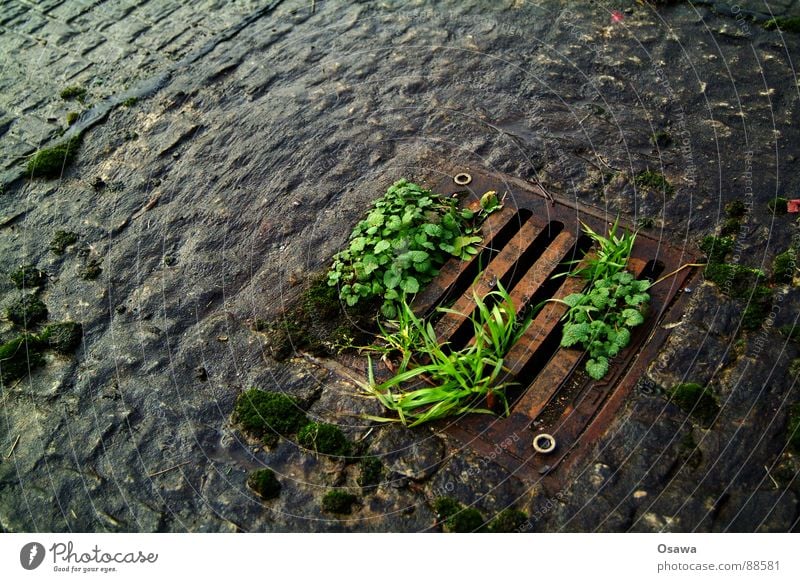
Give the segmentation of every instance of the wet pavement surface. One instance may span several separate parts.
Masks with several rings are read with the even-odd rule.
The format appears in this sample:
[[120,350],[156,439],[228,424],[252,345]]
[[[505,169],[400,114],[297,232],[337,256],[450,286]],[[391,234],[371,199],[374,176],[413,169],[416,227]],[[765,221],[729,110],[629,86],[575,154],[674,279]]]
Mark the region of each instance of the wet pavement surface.
[[[794,214],[774,214],[766,204],[775,197],[798,198],[797,157],[800,153],[800,80],[796,73],[799,33],[763,28],[770,16],[800,16],[798,1],[680,4],[656,8],[634,2],[315,2],[216,2],[151,2],[4,2],[0,12],[0,152],[0,271],[33,263],[49,277],[41,294],[52,320],[82,322],[83,343],[73,357],[51,354],[30,377],[3,384],[0,426],[0,529],[15,531],[437,531],[432,501],[443,494],[479,509],[487,520],[508,507],[528,513],[524,531],[785,531],[797,528],[800,461],[787,445],[789,409],[800,401],[791,362],[800,356],[800,345],[780,329],[796,324],[800,295],[793,284],[771,283],[772,310],[755,329],[741,329],[747,299],[732,299],[700,277],[690,291],[689,307],[641,383],[585,462],[575,467],[558,492],[521,480],[432,428],[377,427],[359,417],[376,409],[355,387],[300,354],[282,363],[272,359],[265,334],[252,331],[255,319],[275,320],[300,293],[305,275],[324,269],[368,204],[399,177],[430,182],[468,167],[540,183],[567,198],[643,224],[676,247],[692,250],[725,221],[724,205],[740,199],[748,210],[735,231],[736,251],[730,261],[772,272],[772,259],[800,241]],[[335,423],[368,454],[384,462],[384,482],[375,490],[360,490],[358,465],[315,455],[286,438],[270,449],[248,439],[230,423],[236,395],[252,386],[293,394],[308,406],[309,417]],[[86,130],[76,161],[59,180],[32,179],[24,172],[27,155],[58,140],[70,111],[81,114],[71,131]],[[671,402],[666,391],[682,381],[710,386],[721,413],[706,427]],[[278,499],[263,502],[244,485],[249,470],[272,467],[284,487]],[[352,514],[338,517],[320,511],[321,497],[335,487],[359,494]],[[637,187],[635,176],[648,169],[663,174],[675,191]],[[49,249],[57,230],[77,232],[79,241],[59,256]],[[0,306],[8,306],[20,293],[5,275],[0,280]],[[60,90],[75,85],[88,89],[83,101],[61,99]],[[15,334],[10,321],[1,321],[3,342]],[[88,264],[102,268],[96,279],[82,277]]]

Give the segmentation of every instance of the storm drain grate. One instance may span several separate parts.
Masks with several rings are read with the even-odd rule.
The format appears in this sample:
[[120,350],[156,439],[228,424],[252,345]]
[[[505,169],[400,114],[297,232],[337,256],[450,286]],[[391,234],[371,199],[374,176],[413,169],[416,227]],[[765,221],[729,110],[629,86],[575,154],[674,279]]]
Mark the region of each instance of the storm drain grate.
[[[560,348],[561,320],[566,308],[559,303],[547,303],[534,318],[528,330],[509,352],[505,362],[519,387],[508,390],[511,412],[508,417],[474,414],[439,423],[441,429],[525,480],[546,478],[558,486],[558,475],[582,456],[601,435],[666,338],[669,329],[668,322],[680,316],[683,300],[681,291],[693,272],[686,268],[650,290],[651,304],[645,323],[635,329],[629,346],[614,358],[608,374],[602,381],[593,381],[583,370],[584,351]],[[609,228],[608,216],[593,208],[551,198],[535,187],[519,180],[472,174],[468,185],[459,185],[449,177],[431,189],[442,194],[461,194],[474,205],[489,189],[507,195],[504,208],[489,217],[483,226],[484,249],[469,262],[454,259],[445,264],[438,275],[414,301],[417,313],[433,315],[437,306],[447,305],[460,314],[444,313],[434,325],[439,339],[457,349],[471,341],[472,329],[467,317],[474,309],[473,293],[483,297],[501,283],[509,292],[519,313],[549,298],[561,298],[583,289],[583,280],[552,276],[570,268],[564,264],[590,251],[591,240],[582,233],[581,221],[602,234]],[[628,268],[638,277],[653,280],[695,260],[686,250],[673,247],[646,233],[639,232]]]

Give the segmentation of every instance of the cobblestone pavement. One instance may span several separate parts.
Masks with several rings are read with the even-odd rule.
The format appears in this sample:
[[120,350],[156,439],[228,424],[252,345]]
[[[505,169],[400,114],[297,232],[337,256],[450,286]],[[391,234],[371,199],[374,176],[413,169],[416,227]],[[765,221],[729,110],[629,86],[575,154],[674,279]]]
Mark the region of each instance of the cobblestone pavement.
[[[4,190],[0,197],[0,272],[31,262],[48,274],[42,296],[52,319],[81,321],[84,341],[75,357],[51,355],[31,377],[2,387],[0,442],[0,528],[7,531],[421,531],[437,529],[431,499],[444,493],[479,509],[487,520],[509,506],[527,512],[532,531],[785,531],[797,527],[798,461],[786,447],[788,408],[799,400],[788,370],[800,347],[778,329],[797,320],[800,296],[793,285],[774,285],[776,312],[754,332],[738,328],[746,301],[725,297],[709,282],[695,288],[688,313],[648,375],[656,389],[636,394],[564,492],[545,494],[540,484],[525,484],[434,430],[370,426],[352,413],[374,411],[351,385],[301,357],[276,363],[252,321],[279,318],[307,274],[323,269],[367,204],[400,175],[422,180],[457,168],[480,167],[544,183],[563,194],[635,220],[647,218],[674,243],[693,247],[705,235],[718,232],[727,202],[744,199],[752,203],[737,235],[740,262],[770,272],[772,259],[799,236],[793,219],[769,212],[767,201],[799,192],[800,97],[795,62],[799,35],[762,29],[768,12],[759,4],[757,21],[737,18],[736,6],[679,4],[654,10],[637,2],[315,2],[229,2],[5,2],[1,11],[0,129]],[[334,422],[385,465],[385,480],[373,493],[360,490],[357,465],[310,454],[288,437],[271,449],[247,440],[229,421],[237,393],[251,386],[286,391],[307,404],[309,417]],[[24,156],[57,139],[69,111],[83,113],[72,131],[85,130],[78,160],[59,180],[24,177]],[[665,398],[662,390],[686,379],[709,385],[722,404],[722,414],[706,429]],[[249,470],[271,466],[284,486],[279,499],[264,504],[244,485]],[[359,494],[351,516],[321,514],[320,499],[327,490],[344,487]],[[676,188],[670,197],[637,192],[630,177],[647,168],[658,169]],[[77,232],[78,242],[59,256],[49,246],[56,230]],[[5,277],[0,282],[0,306],[5,307],[20,294]],[[84,104],[58,96],[69,85],[88,89]],[[675,137],[670,147],[653,143],[657,131]],[[793,15],[796,5],[778,1],[769,7]],[[2,340],[15,334],[9,321],[1,321]],[[96,280],[84,276],[91,265],[101,270]]]

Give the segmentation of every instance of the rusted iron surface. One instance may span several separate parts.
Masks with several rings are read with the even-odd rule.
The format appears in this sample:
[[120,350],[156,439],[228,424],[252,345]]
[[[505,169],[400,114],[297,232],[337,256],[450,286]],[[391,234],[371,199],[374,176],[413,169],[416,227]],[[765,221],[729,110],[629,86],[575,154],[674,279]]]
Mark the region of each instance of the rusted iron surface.
[[[508,393],[511,409],[508,417],[476,414],[439,422],[439,428],[522,479],[558,488],[570,468],[593,448],[670,332],[661,323],[681,316],[683,296],[680,292],[694,272],[684,268],[650,289],[651,300],[645,323],[633,330],[630,345],[613,358],[607,377],[595,382],[583,371],[584,351],[559,347],[564,304],[550,301],[534,316],[530,326],[505,357],[509,375],[520,384]],[[490,216],[483,228],[485,251],[468,263],[455,259],[448,262],[425,291],[418,296],[413,306],[419,314],[430,313],[435,307],[449,302],[456,313],[445,313],[434,327],[440,340],[447,342],[473,332],[463,326],[475,307],[473,294],[483,297],[503,282],[519,312],[546,299],[561,299],[584,288],[585,280],[573,277],[551,278],[558,269],[568,270],[564,263],[584,255],[582,223],[603,234],[615,219],[600,210],[545,196],[541,189],[517,179],[494,177],[472,171],[469,186],[458,186],[450,179],[432,185],[432,190],[447,195],[467,191],[467,203],[473,205],[490,189],[505,197],[503,210]],[[695,262],[692,252],[671,246],[646,232],[639,232],[628,267],[638,278],[656,279],[662,274],[671,273],[686,263]],[[545,433],[555,436],[556,449],[547,455],[535,452],[532,445],[534,435]],[[623,229],[634,230],[630,224],[620,221]]]

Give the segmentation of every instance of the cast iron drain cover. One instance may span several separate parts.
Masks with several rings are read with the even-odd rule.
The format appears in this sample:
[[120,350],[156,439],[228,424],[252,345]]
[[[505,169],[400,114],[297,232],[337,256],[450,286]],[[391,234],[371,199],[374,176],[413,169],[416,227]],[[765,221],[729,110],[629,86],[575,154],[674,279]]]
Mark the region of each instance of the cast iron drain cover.
[[[600,381],[593,380],[583,370],[585,351],[560,347],[561,320],[566,308],[559,303],[548,303],[536,316],[527,331],[508,353],[506,363],[519,386],[507,391],[510,407],[509,417],[475,414],[438,422],[439,428],[526,481],[546,479],[558,487],[560,476],[586,452],[603,432],[666,338],[672,323],[680,318],[686,298],[682,291],[693,272],[687,267],[650,289],[651,303],[644,323],[633,330],[630,345],[613,359],[608,374]],[[582,221],[596,232],[606,234],[613,219],[598,209],[554,198],[535,186],[517,179],[471,173],[469,185],[457,185],[451,177],[431,186],[433,191],[445,195],[461,194],[473,207],[484,193],[491,190],[506,196],[503,209],[491,215],[483,225],[484,249],[469,262],[454,259],[443,265],[438,276],[415,298],[414,307],[417,314],[435,314],[435,307],[446,305],[465,315],[474,309],[473,292],[483,297],[500,283],[510,292],[518,313],[549,298],[562,298],[583,288],[582,279],[552,276],[570,269],[564,263],[583,256],[591,247],[591,240],[582,233]],[[637,277],[653,280],[696,260],[685,249],[669,246],[663,240],[639,231],[628,267]],[[466,318],[447,312],[434,324],[439,339],[457,349],[471,341],[472,327]],[[364,377],[367,371],[364,359],[344,358],[340,361]],[[536,451],[532,442],[540,433],[550,438],[537,439]],[[622,228],[633,230],[631,225],[619,220]]]

